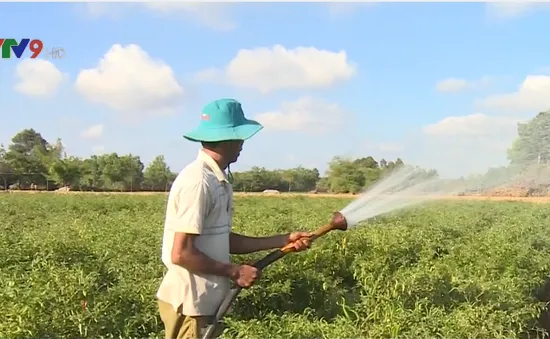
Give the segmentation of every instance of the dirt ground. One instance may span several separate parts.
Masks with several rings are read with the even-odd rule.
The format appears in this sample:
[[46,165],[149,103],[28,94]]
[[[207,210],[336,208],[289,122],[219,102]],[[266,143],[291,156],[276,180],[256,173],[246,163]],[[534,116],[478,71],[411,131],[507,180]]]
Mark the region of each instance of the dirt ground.
[[[507,196],[494,196],[473,195],[469,196],[456,196],[442,197],[438,199],[453,200],[475,200],[498,201],[522,201],[536,203],[550,203],[550,197],[529,197]],[[312,198],[321,198],[325,197],[340,198],[355,198],[359,195],[347,194],[332,194],[320,193],[316,194],[308,193],[250,193],[235,192],[234,196],[265,196],[282,197],[280,198],[291,196],[306,196]],[[39,194],[43,193],[72,194],[123,194],[140,195],[149,195],[168,194],[161,192],[82,192],[78,191],[64,192],[57,192],[35,191],[25,190],[23,191],[0,191],[0,195],[2,192],[11,193],[16,193]]]
[[[550,203],[550,197],[524,197],[502,196],[489,196],[474,195],[470,196],[455,196],[443,197],[439,199],[452,200],[478,200],[501,201],[525,201],[537,203]],[[327,194],[321,193],[317,194],[303,193],[285,193],[275,194],[253,193],[244,193],[236,192],[234,196],[249,196],[260,195],[269,196],[278,196],[283,197],[291,195],[301,195],[310,197],[314,198],[316,197],[320,198],[323,197],[346,198],[353,198],[358,197],[358,195],[348,194]]]

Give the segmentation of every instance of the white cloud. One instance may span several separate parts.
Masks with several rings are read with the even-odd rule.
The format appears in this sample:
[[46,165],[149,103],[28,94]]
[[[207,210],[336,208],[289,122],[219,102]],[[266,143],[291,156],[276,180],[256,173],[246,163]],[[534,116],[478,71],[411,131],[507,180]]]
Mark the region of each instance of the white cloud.
[[510,134],[516,133],[518,118],[491,116],[479,113],[463,116],[455,116],[447,117],[436,123],[428,125],[423,128],[423,132],[429,135],[454,136],[462,135],[465,136],[482,136]]
[[102,124],[94,124],[96,125],[92,125],[87,128],[81,133],[81,137],[87,139],[95,139],[101,137],[103,133],[104,128]]
[[134,4],[128,3],[119,4],[115,3],[97,2],[91,2],[89,3],[84,3],[86,13],[93,18],[101,18],[120,19],[121,15],[123,14],[125,9],[127,9]]
[[18,64],[15,71],[16,81],[14,89],[19,92],[31,96],[50,96],[56,93],[58,88],[66,76],[60,71],[57,68],[54,64],[49,61],[40,59],[25,59]]
[[213,29],[225,31],[234,29],[237,26],[232,17],[230,10],[232,4],[224,3],[202,3],[198,2],[194,3],[190,2],[151,2],[143,4],[149,9],[164,14],[176,15],[180,14],[188,18],[196,21],[205,26]]
[[506,112],[536,114],[541,111],[545,111],[550,109],[550,76],[542,75],[528,75],[519,87],[518,91],[511,93],[495,95],[490,96],[483,100],[482,100],[481,104],[489,108],[497,109],[502,112]]
[[268,112],[264,112],[256,115],[254,118],[264,125],[266,130],[281,131],[298,131],[302,133],[317,134],[322,134],[334,129],[339,128],[348,115],[346,111],[337,104],[327,102],[321,99],[315,99],[311,97],[304,97],[292,102],[283,102],[277,110]]
[[469,81],[465,79],[455,78],[451,78],[445,79],[441,81],[436,84],[436,90],[440,92],[450,93],[454,93],[459,92],[470,89],[479,89],[485,87],[490,83],[490,79],[487,77],[482,77],[481,79]]
[[512,144],[515,134],[499,135],[429,135],[426,134],[417,136],[416,139],[408,140],[407,147],[407,151],[402,158],[407,164],[411,162],[422,167],[429,168],[436,168],[444,177],[456,177],[465,176],[475,173],[485,173],[489,167],[496,167],[507,164],[506,149]]
[[478,102],[477,106],[486,110],[490,110],[490,114],[474,114],[462,116],[452,116],[430,125],[424,126],[422,135],[406,144],[408,148],[407,154],[425,164],[439,168],[446,173],[454,175],[463,175],[473,172],[483,173],[490,167],[505,165],[509,163],[506,152],[517,136],[517,123],[525,122],[539,112],[550,109],[550,76],[540,75],[531,75],[526,77],[516,92],[492,95]]
[[87,14],[93,18],[107,17],[113,19],[118,19],[128,12],[132,9],[143,9],[166,16],[179,17],[196,22],[205,27],[223,31],[232,30],[237,26],[232,16],[231,9],[234,5],[229,3],[199,3],[177,2],[170,1],[164,2],[160,2],[137,3],[85,3]]
[[124,47],[116,43],[103,57],[96,68],[82,70],[78,75],[75,85],[78,92],[86,99],[91,102],[103,104],[115,111],[128,115],[135,115],[139,113],[157,115],[172,113],[181,102],[184,90],[177,80],[171,67],[161,60],[154,60],[143,50],[138,45],[132,44]]
[[458,92],[463,90],[468,87],[468,83],[467,81],[463,79],[450,78],[441,81],[436,84],[436,90],[442,92]]
[[489,15],[495,18],[500,19],[510,19],[517,18],[524,15],[528,14],[541,9],[550,9],[550,4],[546,3],[541,3],[525,1],[520,1],[510,2],[505,2],[486,3],[486,8]]
[[484,173],[489,168],[508,164],[506,151],[510,146],[517,135],[517,123],[523,120],[515,117],[494,116],[478,113],[468,115],[447,117],[437,122],[423,127],[419,133],[414,133],[396,141],[405,147],[398,155],[407,163],[411,163],[426,168],[436,168],[443,177],[455,177],[466,176],[473,173]]
[[346,51],[336,52],[309,47],[298,47],[294,49],[288,49],[280,45],[275,45],[271,48],[263,47],[252,49],[241,49],[233,59],[222,70],[213,68],[199,72],[196,76],[196,80],[220,82],[239,87],[256,89],[262,93],[267,93],[284,89],[304,89],[327,88],[331,87],[338,83],[349,79],[356,74],[356,66],[349,62]]

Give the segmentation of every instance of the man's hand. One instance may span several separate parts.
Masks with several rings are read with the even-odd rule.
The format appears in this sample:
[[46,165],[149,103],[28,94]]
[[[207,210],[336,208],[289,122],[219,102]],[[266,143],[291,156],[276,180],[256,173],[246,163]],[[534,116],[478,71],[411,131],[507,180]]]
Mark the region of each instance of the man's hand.
[[265,250],[284,247],[292,243],[292,247],[297,251],[302,251],[308,248],[311,243],[311,238],[314,233],[310,232],[292,232],[294,233],[280,234],[267,237],[251,237],[233,233],[231,233],[230,240],[230,254],[245,254]]
[[248,288],[252,286],[256,280],[261,277],[261,271],[256,268],[256,267],[244,264],[246,265],[236,265],[233,267],[233,271],[231,275],[231,279],[237,283],[240,287],[244,288]]
[[287,244],[293,243],[294,244],[294,248],[297,252],[305,250],[309,248],[311,244],[311,238],[314,234],[311,232],[293,232],[288,235],[287,242]]

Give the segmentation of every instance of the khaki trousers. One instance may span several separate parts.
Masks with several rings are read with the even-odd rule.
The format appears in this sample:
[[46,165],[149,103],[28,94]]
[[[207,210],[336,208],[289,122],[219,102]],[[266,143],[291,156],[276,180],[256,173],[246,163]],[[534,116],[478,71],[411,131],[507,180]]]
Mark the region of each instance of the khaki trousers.
[[[213,317],[203,316],[189,316],[183,315],[180,311],[176,312],[172,306],[172,305],[161,300],[158,300],[159,310],[160,316],[165,328],[165,339],[200,339],[207,327],[212,321]],[[223,331],[223,326],[219,324],[220,325],[214,337],[216,338],[220,336]]]

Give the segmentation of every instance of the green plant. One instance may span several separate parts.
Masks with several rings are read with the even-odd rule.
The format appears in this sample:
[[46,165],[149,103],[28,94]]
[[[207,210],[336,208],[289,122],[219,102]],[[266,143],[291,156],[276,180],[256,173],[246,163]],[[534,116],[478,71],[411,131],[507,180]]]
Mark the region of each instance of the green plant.
[[[546,306],[550,260],[550,208],[544,205],[495,202],[439,202],[377,219],[345,232],[334,232],[318,240],[309,251],[290,255],[266,269],[264,276],[253,288],[242,292],[227,319],[226,338],[381,338],[415,338],[424,337],[459,338],[515,338],[542,337],[539,319],[546,311]],[[0,338],[92,338],[162,337],[163,331],[156,307],[155,293],[164,272],[160,254],[166,196],[10,194],[0,197],[0,311]],[[253,235],[263,235],[301,229],[313,230],[327,222],[333,211],[341,209],[349,200],[337,198],[241,197],[235,199],[235,231]],[[234,256],[234,261],[253,261],[264,254]]]

